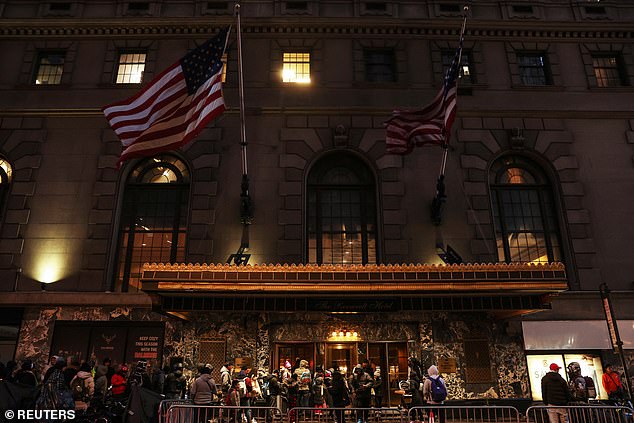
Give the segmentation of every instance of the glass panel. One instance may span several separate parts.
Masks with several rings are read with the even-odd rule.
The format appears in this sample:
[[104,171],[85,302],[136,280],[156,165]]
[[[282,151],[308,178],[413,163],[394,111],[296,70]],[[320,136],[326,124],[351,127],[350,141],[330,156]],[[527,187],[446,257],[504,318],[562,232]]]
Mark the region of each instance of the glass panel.
[[384,49],[372,50],[368,49],[364,51],[365,65],[365,71],[366,81],[371,82],[392,82],[396,81],[396,76],[395,55],[393,49]]
[[310,53],[283,53],[283,61],[282,78],[283,82],[294,83],[311,83],[310,74]]
[[119,57],[119,62],[116,81],[117,84],[128,84],[132,83],[136,84],[141,83],[145,66],[146,58],[146,53],[121,53]]
[[342,374],[345,374],[346,379],[352,375],[352,371],[358,360],[356,354],[356,343],[326,343],[326,364],[328,368],[339,369]]
[[[475,74],[472,70],[471,52],[463,49],[463,50],[460,62],[460,71],[459,78],[461,78],[460,83],[475,83]],[[442,57],[443,75],[446,74],[452,62],[455,55],[455,50],[443,50],[441,53]]]
[[290,343],[288,344],[277,344],[277,358],[278,368],[282,368],[287,361],[293,366],[297,365],[299,364],[298,360],[308,360],[311,371],[314,371],[314,343]]
[[593,65],[598,87],[616,87],[625,85],[621,73],[619,63],[619,57],[615,56],[593,56]]
[[65,53],[41,53],[39,58],[35,81],[35,85],[57,85],[61,83],[62,76],[65,58]]
[[383,372],[384,381],[387,381],[387,389],[389,390],[390,398],[389,406],[397,406],[401,405],[401,399],[403,394],[400,390],[399,385],[399,381],[408,379],[407,350],[407,343],[388,343],[387,346],[388,351],[387,358],[387,372]]
[[521,80],[523,85],[535,86],[538,85],[549,85],[548,75],[547,73],[545,56],[541,54],[518,54],[518,63]]

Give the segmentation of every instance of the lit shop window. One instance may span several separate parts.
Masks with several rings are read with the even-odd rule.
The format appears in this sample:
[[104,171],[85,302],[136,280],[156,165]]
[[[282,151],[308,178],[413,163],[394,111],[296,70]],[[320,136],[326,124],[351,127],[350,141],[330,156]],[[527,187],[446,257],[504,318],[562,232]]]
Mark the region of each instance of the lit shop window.
[[310,71],[310,53],[283,53],[283,58],[282,81],[288,83],[294,83],[307,84],[311,82]]
[[493,212],[499,260],[503,262],[523,262],[544,263],[562,261],[561,247],[558,220],[551,188],[545,175],[535,164],[521,157],[507,156],[494,163],[491,169],[491,191]]
[[65,52],[39,52],[34,83],[37,85],[57,85],[61,84],[62,77],[65,57]]
[[143,74],[145,66],[146,57],[146,53],[138,52],[128,52],[119,54],[119,61],[116,82],[118,84],[137,84],[142,82]]
[[552,362],[561,367],[559,374],[568,382],[568,371],[567,366],[571,363],[575,362],[579,364],[581,371],[581,376],[588,376],[593,379],[597,395],[596,399],[608,399],[607,393],[605,392],[601,383],[603,372],[600,356],[591,354],[550,354],[546,355],[527,355],[527,360],[532,397],[534,401],[542,401],[541,381],[542,377],[550,371],[549,367]]

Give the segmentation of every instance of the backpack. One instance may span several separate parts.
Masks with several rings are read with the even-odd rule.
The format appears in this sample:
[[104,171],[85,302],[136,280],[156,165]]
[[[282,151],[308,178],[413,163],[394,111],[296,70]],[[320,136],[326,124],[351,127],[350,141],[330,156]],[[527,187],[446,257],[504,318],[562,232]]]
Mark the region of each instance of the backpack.
[[71,383],[71,390],[74,401],[81,401],[86,402],[89,396],[89,389],[86,383],[86,378],[75,377]]
[[433,402],[439,403],[444,401],[447,397],[447,391],[444,383],[440,377],[436,378],[430,378],[431,384],[431,398]]
[[240,398],[243,398],[248,396],[248,395],[252,390],[253,389],[249,378],[244,378],[246,379],[239,379],[239,383],[238,390]]
[[584,378],[586,385],[587,399],[592,399],[596,398],[597,394],[596,389],[594,382],[592,378],[588,376],[584,376],[583,378]]

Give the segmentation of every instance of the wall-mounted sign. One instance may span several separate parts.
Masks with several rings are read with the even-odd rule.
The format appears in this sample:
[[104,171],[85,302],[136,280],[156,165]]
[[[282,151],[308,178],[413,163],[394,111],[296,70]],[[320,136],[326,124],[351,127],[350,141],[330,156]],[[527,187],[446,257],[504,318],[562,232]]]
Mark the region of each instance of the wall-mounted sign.
[[396,298],[383,298],[379,299],[365,298],[312,298],[308,300],[307,308],[311,311],[338,312],[388,312],[400,310],[400,300]]
[[235,360],[235,365],[236,367],[240,367],[242,369],[250,368],[251,366],[251,357],[237,357]]
[[160,352],[162,351],[163,337],[163,328],[151,327],[134,327],[136,328],[131,328],[128,334],[128,340],[126,361],[131,362],[142,360],[158,360],[160,357]]
[[439,373],[456,373],[457,369],[456,359],[454,358],[444,357],[438,359],[438,366]]

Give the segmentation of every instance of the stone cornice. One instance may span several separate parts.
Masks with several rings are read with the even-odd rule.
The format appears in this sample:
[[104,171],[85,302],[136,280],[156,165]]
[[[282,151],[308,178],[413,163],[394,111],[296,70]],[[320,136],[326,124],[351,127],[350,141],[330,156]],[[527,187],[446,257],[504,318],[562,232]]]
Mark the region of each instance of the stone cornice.
[[[0,36],[7,38],[66,38],[70,37],[95,38],[163,38],[167,36],[179,38],[205,37],[214,33],[220,27],[234,23],[230,16],[210,19],[191,18],[105,19],[55,19],[10,19],[0,20]],[[386,37],[415,37],[444,39],[457,37],[459,28],[456,20],[418,20],[406,21],[390,18],[381,19],[339,18],[302,18],[299,23],[296,18],[290,19],[247,19],[243,24],[245,34],[276,36],[308,36],[317,34],[323,37],[349,35]],[[553,40],[577,42],[631,40],[634,35],[631,22],[528,22],[506,21],[480,21],[474,20],[469,22],[465,38],[469,40],[522,40],[533,39],[542,41]]]

